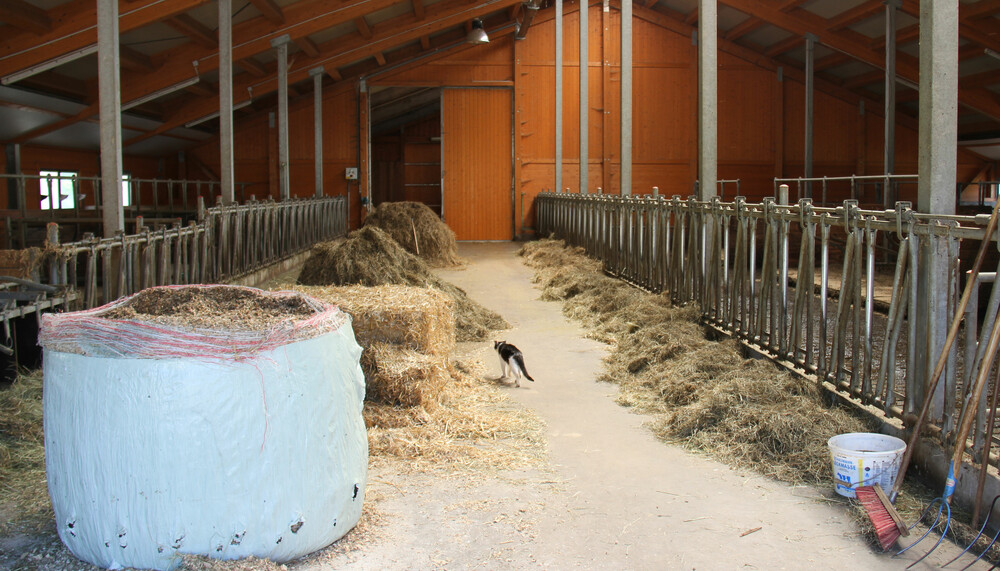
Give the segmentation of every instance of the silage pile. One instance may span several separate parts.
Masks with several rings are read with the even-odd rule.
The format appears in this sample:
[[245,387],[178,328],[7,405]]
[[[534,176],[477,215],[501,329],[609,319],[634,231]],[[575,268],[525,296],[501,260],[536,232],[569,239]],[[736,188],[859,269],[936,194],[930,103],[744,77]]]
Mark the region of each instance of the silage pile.
[[738,342],[730,339],[718,341],[707,338],[705,328],[698,323],[699,311],[695,306],[672,307],[668,296],[646,293],[601,273],[600,263],[585,256],[581,248],[566,248],[561,241],[544,240],[526,244],[520,253],[536,271],[535,280],[543,290],[542,299],[564,301],[564,313],[588,325],[591,337],[612,344],[603,380],[620,384],[619,403],[654,416],[652,428],[659,437],[712,455],[733,466],[747,468],[789,483],[826,483],[832,477],[826,440],[836,434],[869,430],[862,421],[841,409],[823,406],[818,386],[779,369],[768,361],[743,358]]
[[417,256],[433,267],[448,267],[462,264],[457,252],[456,234],[424,203],[408,202],[388,202],[378,205],[365,219],[365,226],[377,227],[387,233],[401,246],[409,252]]
[[511,327],[501,316],[470,299],[465,291],[452,284],[433,275],[428,265],[419,258],[408,252],[384,231],[372,226],[365,226],[349,235],[345,241],[322,243],[314,247],[298,279],[298,284],[318,286],[340,286],[351,285],[374,286],[393,284],[437,289],[452,299],[456,323],[457,341],[483,341],[489,339],[493,331],[505,329]]

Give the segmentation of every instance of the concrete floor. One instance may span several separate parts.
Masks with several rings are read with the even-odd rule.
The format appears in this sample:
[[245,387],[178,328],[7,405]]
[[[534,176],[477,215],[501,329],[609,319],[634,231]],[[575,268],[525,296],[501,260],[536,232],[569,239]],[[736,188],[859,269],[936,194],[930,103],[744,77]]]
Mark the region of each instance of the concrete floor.
[[[585,338],[582,329],[562,316],[560,303],[543,302],[530,280],[532,273],[514,254],[519,246],[508,243],[462,243],[459,254],[470,262],[466,268],[438,273],[467,291],[471,297],[505,316],[514,327],[499,335],[522,349],[528,369],[537,382],[507,389],[513,399],[536,412],[546,423],[551,466],[545,470],[506,473],[492,482],[445,482],[396,474],[372,474],[373,481],[389,481],[380,504],[391,539],[367,547],[349,561],[339,560],[346,568],[459,568],[516,569],[534,567],[562,569],[903,569],[926,551],[936,536],[899,559],[876,553],[866,545],[853,524],[847,505],[830,488],[792,487],[734,469],[656,440],[642,425],[646,419],[614,404],[615,387],[596,382],[607,347]],[[461,349],[479,356],[499,374],[500,368],[491,343],[466,344]],[[953,545],[944,545],[914,569],[936,568],[959,552]]]

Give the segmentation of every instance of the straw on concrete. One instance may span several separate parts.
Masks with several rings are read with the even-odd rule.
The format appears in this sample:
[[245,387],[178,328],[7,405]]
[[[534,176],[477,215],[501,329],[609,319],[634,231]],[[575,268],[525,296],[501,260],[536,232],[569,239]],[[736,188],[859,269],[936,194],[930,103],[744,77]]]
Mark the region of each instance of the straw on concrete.
[[561,241],[543,240],[525,245],[522,251],[527,263],[535,267],[544,298],[564,300],[564,312],[590,326],[590,335],[613,345],[602,380],[620,384],[619,402],[653,416],[652,429],[661,438],[710,454],[732,465],[753,470],[786,482],[827,482],[832,478],[826,440],[837,433],[863,431],[871,427],[845,410],[823,405],[817,385],[777,369],[771,362],[744,358],[736,340],[714,340],[698,322],[700,312],[696,306],[673,307],[666,296],[647,293],[600,273],[600,265],[578,249],[565,248]]
[[51,519],[51,507],[45,477],[42,401],[43,373],[39,370],[29,374],[22,371],[11,385],[0,390],[0,483],[0,505],[16,506],[16,517],[6,521],[0,521],[0,533],[5,533],[21,527],[40,529]]

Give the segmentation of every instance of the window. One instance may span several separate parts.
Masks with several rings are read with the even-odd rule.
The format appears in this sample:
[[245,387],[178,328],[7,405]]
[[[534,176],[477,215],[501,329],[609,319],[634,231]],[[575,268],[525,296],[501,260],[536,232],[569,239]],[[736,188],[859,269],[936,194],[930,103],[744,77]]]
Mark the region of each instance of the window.
[[125,173],[122,177],[122,183],[121,187],[122,197],[122,206],[127,207],[131,206],[131,200],[133,188],[133,182],[130,173]]
[[40,171],[40,190],[41,201],[40,206],[41,210],[60,209],[73,209],[75,197],[76,178],[78,173],[69,171]]

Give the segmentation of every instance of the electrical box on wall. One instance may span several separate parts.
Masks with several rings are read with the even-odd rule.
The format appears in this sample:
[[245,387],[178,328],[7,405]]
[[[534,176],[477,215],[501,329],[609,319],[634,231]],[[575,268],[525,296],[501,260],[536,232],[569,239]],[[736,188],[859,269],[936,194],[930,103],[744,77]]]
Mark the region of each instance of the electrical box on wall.
[[345,169],[345,180],[358,180],[358,168],[354,167],[350,167]]

